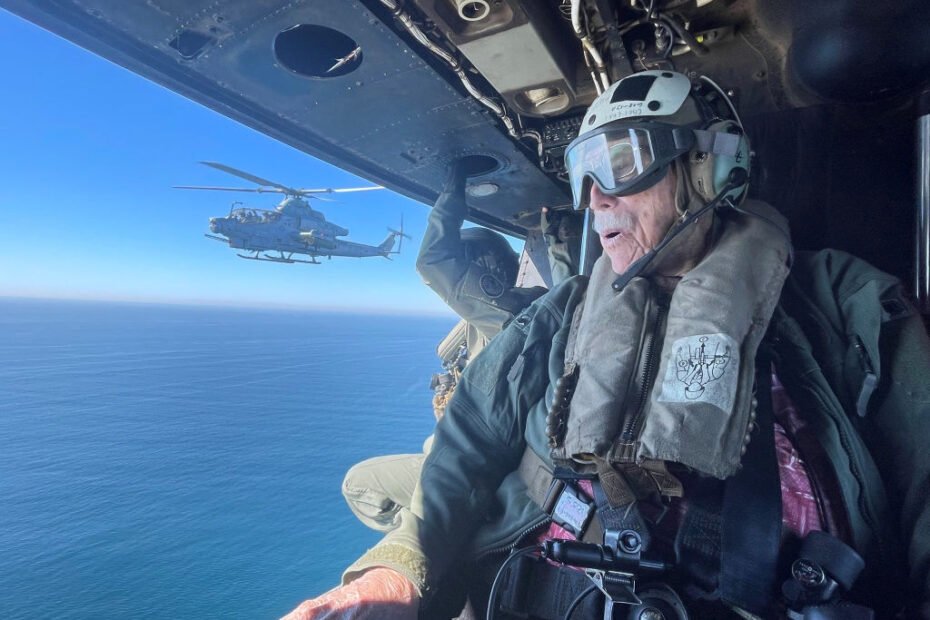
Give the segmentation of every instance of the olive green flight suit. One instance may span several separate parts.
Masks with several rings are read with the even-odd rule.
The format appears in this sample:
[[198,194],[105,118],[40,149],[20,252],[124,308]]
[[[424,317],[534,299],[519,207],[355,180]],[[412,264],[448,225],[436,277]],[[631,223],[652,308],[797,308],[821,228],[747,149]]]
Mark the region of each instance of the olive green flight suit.
[[[543,287],[523,288],[513,287],[511,283],[500,283],[494,274],[468,259],[461,237],[461,229],[467,213],[465,198],[465,177],[461,174],[452,174],[430,214],[417,261],[417,269],[426,284],[434,291],[460,316],[469,324],[466,339],[469,359],[473,359],[487,343],[498,333],[509,320],[546,291]],[[560,248],[553,248],[554,253]]]

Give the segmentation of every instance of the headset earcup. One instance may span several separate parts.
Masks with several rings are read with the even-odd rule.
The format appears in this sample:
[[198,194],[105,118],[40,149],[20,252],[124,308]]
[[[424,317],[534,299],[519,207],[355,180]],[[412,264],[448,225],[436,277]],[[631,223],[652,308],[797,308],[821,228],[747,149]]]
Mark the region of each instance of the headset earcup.
[[[688,159],[692,184],[696,191],[707,201],[712,200],[725,186],[733,168],[743,168],[747,173],[748,178],[750,163],[750,149],[748,139],[737,123],[731,120],[726,120],[713,123],[706,130],[729,133],[738,133],[740,137],[739,147],[735,156],[731,156],[695,151],[689,152]],[[744,191],[745,185],[732,191],[729,195],[736,198]]]

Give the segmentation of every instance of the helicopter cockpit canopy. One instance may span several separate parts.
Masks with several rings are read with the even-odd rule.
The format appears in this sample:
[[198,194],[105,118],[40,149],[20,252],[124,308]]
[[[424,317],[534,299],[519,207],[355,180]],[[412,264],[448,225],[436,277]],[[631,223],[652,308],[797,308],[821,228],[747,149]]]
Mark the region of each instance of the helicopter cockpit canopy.
[[229,216],[241,223],[254,223],[272,221],[278,217],[275,211],[263,209],[247,208],[239,208],[231,211]]

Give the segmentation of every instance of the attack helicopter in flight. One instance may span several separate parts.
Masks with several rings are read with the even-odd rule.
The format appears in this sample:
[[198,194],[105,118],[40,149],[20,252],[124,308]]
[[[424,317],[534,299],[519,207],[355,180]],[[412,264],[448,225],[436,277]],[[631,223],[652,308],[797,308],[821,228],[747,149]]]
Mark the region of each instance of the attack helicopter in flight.
[[[399,231],[388,227],[389,235],[379,245],[370,245],[339,239],[350,234],[347,229],[328,221],[323,213],[312,208],[307,199],[330,200],[317,195],[377,190],[384,189],[379,186],[344,188],[297,189],[279,184],[221,163],[204,161],[200,163],[255,183],[259,187],[243,188],[204,186],[174,186],[178,189],[185,189],[284,194],[284,199],[272,210],[244,207],[241,202],[234,202],[227,216],[210,218],[210,229],[213,234],[205,233],[207,238],[226,243],[232,248],[242,250],[249,253],[236,253],[240,258],[269,262],[319,264],[318,257],[365,257],[382,256],[387,258],[400,252],[403,238],[411,238],[403,232],[403,219]],[[393,245],[399,236],[400,240],[396,252]],[[296,255],[308,256],[309,260],[293,257]]]

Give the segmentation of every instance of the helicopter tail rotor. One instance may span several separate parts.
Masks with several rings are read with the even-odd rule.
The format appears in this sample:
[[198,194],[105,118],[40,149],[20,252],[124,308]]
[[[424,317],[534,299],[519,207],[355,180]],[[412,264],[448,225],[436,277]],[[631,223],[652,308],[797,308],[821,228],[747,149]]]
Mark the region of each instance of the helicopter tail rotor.
[[393,242],[394,237],[400,237],[397,250],[387,252],[390,254],[398,254],[401,252],[403,240],[404,238],[411,239],[411,237],[403,232],[403,213],[401,216],[400,229],[398,230],[388,227],[387,229],[391,234],[390,242]]

